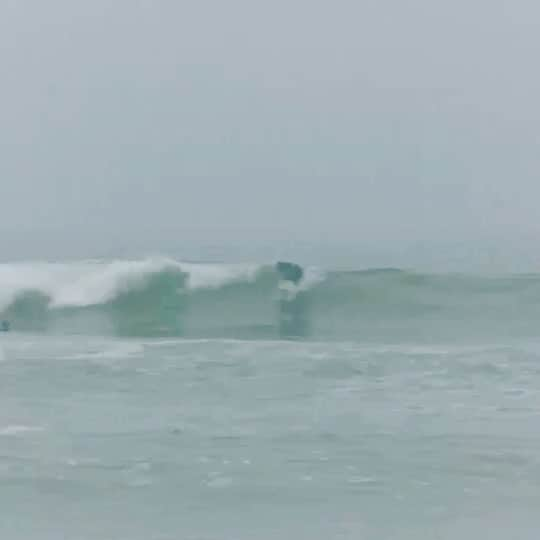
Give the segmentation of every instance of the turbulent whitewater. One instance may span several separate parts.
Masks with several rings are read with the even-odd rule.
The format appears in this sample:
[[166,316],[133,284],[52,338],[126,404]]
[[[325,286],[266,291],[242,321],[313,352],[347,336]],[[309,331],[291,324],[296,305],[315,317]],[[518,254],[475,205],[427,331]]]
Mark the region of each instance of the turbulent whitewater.
[[163,258],[149,258],[140,260],[90,261],[63,263],[5,263],[0,265],[0,319],[9,320],[13,331],[126,336],[163,336],[217,338],[375,339],[420,341],[462,339],[482,339],[487,337],[532,336],[536,335],[536,322],[540,317],[540,275],[491,276],[448,274],[424,274],[395,269],[373,269],[343,272],[311,267],[303,267],[303,278],[297,283],[284,281],[274,264],[194,264]]

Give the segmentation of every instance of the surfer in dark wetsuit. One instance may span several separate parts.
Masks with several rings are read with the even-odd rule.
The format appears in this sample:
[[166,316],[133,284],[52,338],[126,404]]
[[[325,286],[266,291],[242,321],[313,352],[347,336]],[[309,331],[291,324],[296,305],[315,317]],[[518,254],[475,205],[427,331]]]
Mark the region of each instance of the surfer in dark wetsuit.
[[304,276],[304,272],[301,266],[297,264],[288,262],[283,262],[281,261],[276,263],[276,269],[280,276],[282,280],[291,282],[297,285],[301,281]]
[[283,290],[284,294],[280,299],[279,304],[279,335],[284,338],[297,338],[306,335],[308,331],[307,324],[308,308],[307,303],[307,299],[304,294],[298,294],[298,290],[296,290],[304,277],[304,269],[299,265],[294,263],[281,261],[276,263],[275,268],[282,282],[288,283],[294,285],[292,293],[287,289]]

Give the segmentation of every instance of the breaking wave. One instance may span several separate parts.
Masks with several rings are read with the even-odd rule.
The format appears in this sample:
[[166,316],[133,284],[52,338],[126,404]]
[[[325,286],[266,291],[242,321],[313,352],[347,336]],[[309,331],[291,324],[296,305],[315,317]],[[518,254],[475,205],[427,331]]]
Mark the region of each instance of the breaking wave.
[[185,263],[165,258],[150,258],[136,261],[87,261],[68,263],[20,263],[0,264],[0,318],[9,321],[12,331],[144,336],[264,338],[347,339],[422,340],[463,337],[535,335],[540,314],[540,275],[502,276],[430,275],[395,269],[378,269],[347,272],[324,272],[319,269],[284,263],[262,265],[206,264]]

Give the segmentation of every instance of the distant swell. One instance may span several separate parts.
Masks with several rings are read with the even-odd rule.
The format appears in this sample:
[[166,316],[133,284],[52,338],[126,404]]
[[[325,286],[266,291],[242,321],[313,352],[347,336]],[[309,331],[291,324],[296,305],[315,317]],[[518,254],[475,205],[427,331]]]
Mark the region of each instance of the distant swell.
[[378,269],[349,272],[323,272],[316,268],[270,264],[256,265],[196,264],[161,258],[152,258],[136,261],[87,261],[71,263],[21,263],[0,265],[0,318],[10,321],[12,332],[74,333],[100,335],[267,339],[281,338],[369,340],[392,340],[477,339],[487,336],[537,335],[537,322],[540,318],[540,275],[500,276],[428,275],[394,269]]

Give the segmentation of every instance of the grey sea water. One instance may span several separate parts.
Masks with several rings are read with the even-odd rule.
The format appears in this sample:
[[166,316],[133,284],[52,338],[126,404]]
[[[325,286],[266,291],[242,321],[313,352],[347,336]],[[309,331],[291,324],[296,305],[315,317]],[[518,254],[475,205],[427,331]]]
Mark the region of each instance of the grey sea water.
[[146,540],[407,539],[536,539],[540,528],[540,340],[537,336],[537,276],[429,276],[394,270],[344,273],[305,273],[312,280],[285,294],[271,269],[176,265],[145,263],[81,263],[74,265],[4,265],[0,271],[4,283],[2,313],[12,321],[12,330],[0,336],[0,539]]

